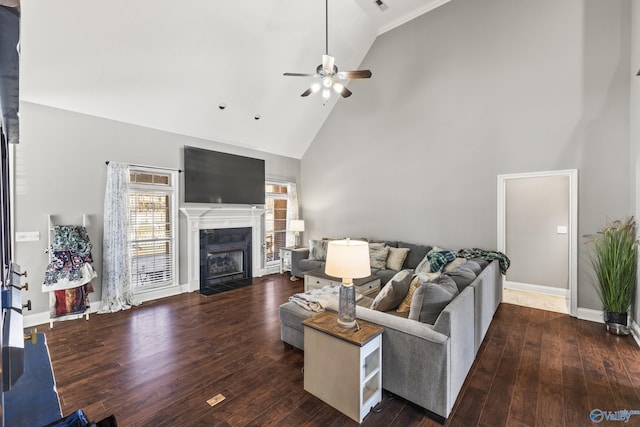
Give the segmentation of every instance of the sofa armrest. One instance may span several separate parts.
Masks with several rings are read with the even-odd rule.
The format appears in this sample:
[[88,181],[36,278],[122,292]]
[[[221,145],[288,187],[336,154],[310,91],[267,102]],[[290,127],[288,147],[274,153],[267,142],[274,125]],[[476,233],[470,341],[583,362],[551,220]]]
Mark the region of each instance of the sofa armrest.
[[291,262],[292,268],[291,275],[300,278],[304,278],[304,274],[298,266],[300,260],[308,258],[309,254],[309,248],[303,248],[291,251]]

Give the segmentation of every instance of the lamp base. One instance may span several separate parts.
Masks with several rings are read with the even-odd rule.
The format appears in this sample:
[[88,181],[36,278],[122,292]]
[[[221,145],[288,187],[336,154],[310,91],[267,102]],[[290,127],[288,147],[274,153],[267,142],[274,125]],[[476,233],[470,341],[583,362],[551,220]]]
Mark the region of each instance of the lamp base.
[[356,326],[355,290],[352,283],[346,283],[343,281],[339,291],[338,318],[337,322],[340,327],[347,328],[355,328]]
[[346,329],[351,329],[356,328],[356,321],[349,321],[347,322],[340,319],[337,320],[338,326],[339,326]]

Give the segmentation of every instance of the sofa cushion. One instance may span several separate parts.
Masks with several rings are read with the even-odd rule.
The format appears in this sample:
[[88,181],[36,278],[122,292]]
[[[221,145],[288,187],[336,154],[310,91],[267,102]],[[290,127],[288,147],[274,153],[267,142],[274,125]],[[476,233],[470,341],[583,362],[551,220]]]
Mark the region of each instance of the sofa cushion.
[[440,271],[435,273],[422,273],[418,275],[414,274],[410,284],[409,289],[406,295],[398,307],[396,311],[401,313],[410,311],[411,302],[412,300],[413,294],[418,287],[419,287],[421,283],[426,282],[437,279],[441,275]]
[[472,260],[469,260],[465,263],[461,265],[473,271],[476,275],[476,276],[479,275],[483,268],[477,262]]
[[409,252],[409,248],[401,248],[389,247],[389,253],[387,257],[386,264],[386,268],[391,270],[400,271]]
[[408,255],[404,262],[403,268],[415,269],[431,248],[431,246],[422,245],[418,245],[404,242],[398,242],[398,248],[409,248],[410,250]]
[[325,261],[326,259],[327,252],[329,240],[321,239],[323,240],[310,240],[309,243],[310,250],[309,253],[309,260],[321,261]]
[[397,241],[393,241],[379,240],[371,239],[373,240],[367,240],[371,243],[382,243],[386,246],[397,248],[398,247],[398,243]]
[[489,265],[490,261],[487,260],[482,258],[472,258],[471,261],[478,263],[481,269],[483,269],[487,267]]
[[301,259],[298,263],[298,269],[302,271],[303,273],[312,270],[320,268],[322,268],[326,265],[324,261],[320,261],[308,259]]
[[470,284],[477,277],[475,273],[470,269],[462,265],[457,267],[446,273],[450,277],[453,279],[456,284],[458,291],[460,292]]
[[411,270],[402,270],[394,275],[384,287],[380,291],[374,300],[370,308],[374,310],[383,311],[388,311],[396,308],[404,298],[408,291],[412,276]]
[[382,243],[369,243],[370,268],[384,269],[386,266],[386,261],[389,251],[389,247]]
[[459,266],[465,263],[467,260],[464,258],[457,257],[452,261],[448,263],[445,267],[445,272],[446,272],[450,271]]
[[425,255],[424,257],[419,263],[414,270],[415,275],[416,274],[425,273],[430,273],[431,271],[431,266],[430,261],[428,255]]
[[373,268],[372,269],[372,273],[375,277],[380,279],[381,285],[382,286],[389,282],[390,279],[394,277],[394,275],[398,273],[398,271],[387,269],[380,269],[382,270],[375,269],[375,273]]
[[442,311],[459,293],[456,284],[452,278],[446,275],[442,275],[436,279],[424,280],[427,278],[422,275],[417,275],[419,284],[413,294],[409,312],[409,319],[416,320],[425,323],[433,325]]

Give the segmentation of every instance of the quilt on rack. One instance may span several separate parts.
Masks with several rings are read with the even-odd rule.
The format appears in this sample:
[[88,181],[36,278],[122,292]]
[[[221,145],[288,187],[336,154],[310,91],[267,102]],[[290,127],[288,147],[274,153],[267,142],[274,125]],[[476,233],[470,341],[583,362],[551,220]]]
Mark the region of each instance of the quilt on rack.
[[64,225],[54,226],[54,238],[50,249],[51,261],[48,266],[42,288],[43,292],[51,292],[51,316],[83,313],[89,306],[88,294],[93,291],[91,280],[97,276],[92,264],[93,260],[91,254],[92,245],[84,226]]

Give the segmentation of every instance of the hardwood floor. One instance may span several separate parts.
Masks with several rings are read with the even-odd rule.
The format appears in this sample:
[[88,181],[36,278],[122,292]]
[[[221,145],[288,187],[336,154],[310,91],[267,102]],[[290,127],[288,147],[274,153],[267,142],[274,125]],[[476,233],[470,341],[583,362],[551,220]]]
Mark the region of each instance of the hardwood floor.
[[[191,293],[154,301],[124,312],[58,323],[46,333],[62,408],[65,415],[81,407],[91,419],[97,420],[113,413],[121,426],[352,426],[356,423],[303,390],[303,352],[285,348],[280,340],[278,308],[292,293],[302,291],[302,281],[290,282],[287,276],[273,275],[256,280],[254,285],[209,297]],[[594,425],[588,417],[594,407],[605,410],[640,409],[640,350],[631,337],[616,337],[607,333],[603,325],[574,319],[562,314],[506,304],[501,304],[446,425],[453,426],[577,426]],[[400,398],[388,400],[380,413],[370,413],[362,423],[366,426],[438,426],[422,409]],[[226,399],[213,408],[205,402],[220,392]],[[640,415],[635,415],[627,425],[640,425]]]

